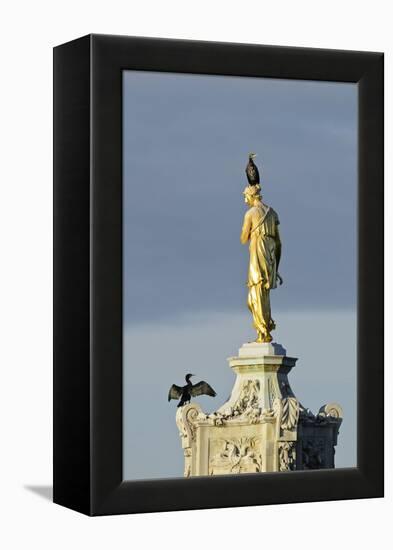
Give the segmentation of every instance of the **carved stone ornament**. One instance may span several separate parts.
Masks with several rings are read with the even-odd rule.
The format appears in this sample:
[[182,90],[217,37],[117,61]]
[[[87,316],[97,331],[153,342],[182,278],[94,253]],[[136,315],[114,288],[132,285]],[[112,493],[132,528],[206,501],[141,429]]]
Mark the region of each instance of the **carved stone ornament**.
[[184,407],[179,408],[177,411],[176,419],[180,437],[185,440],[183,443],[183,447],[190,446],[195,436],[195,422],[202,413],[199,405],[192,404]]
[[295,469],[296,463],[296,451],[295,442],[278,442],[279,466],[279,471],[290,471]]
[[283,430],[290,431],[296,430],[298,424],[300,408],[300,405],[296,397],[285,397],[281,399],[276,398],[273,404],[273,409],[280,420],[280,430],[283,431]]
[[[230,396],[226,402],[214,412],[205,414],[197,403],[192,402],[177,409],[176,416],[184,457],[184,477],[213,475],[301,470],[308,469],[334,468],[334,448],[343,416],[341,407],[334,403],[323,406],[316,415],[301,405],[292,391],[288,379],[288,374],[297,359],[274,353],[275,349],[268,351],[272,355],[263,355],[256,343],[245,345],[245,350],[236,357],[228,359],[236,375],[236,380]],[[271,344],[258,344],[265,347]]]
[[263,416],[269,416],[269,411],[262,411],[259,405],[260,387],[260,381],[256,379],[250,379],[243,382],[239,395],[235,403],[222,412],[218,411],[206,416],[206,419],[209,419],[213,421],[215,425],[221,425],[232,420],[246,419],[253,424],[260,422]]
[[321,438],[317,439],[311,438],[304,441],[302,445],[302,455],[303,469],[311,470],[316,469],[321,469],[325,467],[325,440]]
[[282,429],[291,430],[296,427],[298,421],[299,413],[299,404],[298,400],[294,397],[287,397],[282,400],[282,408],[281,427]]
[[254,473],[260,472],[262,468],[262,458],[259,450],[260,442],[257,438],[244,437],[237,439],[221,439],[213,440],[210,444],[212,448],[209,464],[209,475],[225,474]]
[[259,380],[248,380],[243,383],[243,386],[238,399],[232,409],[232,416],[236,416],[252,411],[252,410],[260,412],[259,405],[259,400],[260,384]]

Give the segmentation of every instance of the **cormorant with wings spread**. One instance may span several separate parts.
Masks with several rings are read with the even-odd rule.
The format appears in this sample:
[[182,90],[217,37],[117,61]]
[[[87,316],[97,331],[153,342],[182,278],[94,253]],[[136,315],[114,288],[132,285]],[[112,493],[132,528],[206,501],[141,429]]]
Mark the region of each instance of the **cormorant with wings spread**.
[[169,390],[168,401],[172,399],[180,399],[180,400],[177,406],[180,407],[190,402],[191,397],[195,397],[201,395],[208,395],[213,397],[217,395],[213,388],[206,382],[204,380],[192,385],[190,378],[195,375],[191,374],[187,374],[185,377],[187,384],[183,387],[173,384]]

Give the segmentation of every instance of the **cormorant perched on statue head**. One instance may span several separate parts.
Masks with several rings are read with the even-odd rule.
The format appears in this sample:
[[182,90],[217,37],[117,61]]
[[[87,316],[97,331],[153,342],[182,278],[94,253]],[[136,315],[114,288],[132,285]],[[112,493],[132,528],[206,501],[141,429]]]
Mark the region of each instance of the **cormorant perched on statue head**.
[[249,156],[249,161],[246,167],[246,173],[249,185],[255,185],[260,184],[260,178],[258,169],[253,160],[256,156],[256,154],[254,153],[250,153]]
[[193,385],[189,378],[195,375],[191,374],[187,374],[185,377],[187,384],[182,387],[173,384],[169,390],[168,401],[181,398],[177,406],[180,407],[190,402],[191,397],[195,397],[201,395],[208,395],[213,397],[216,396],[216,392],[213,389],[207,382],[203,381],[198,382],[197,384]]

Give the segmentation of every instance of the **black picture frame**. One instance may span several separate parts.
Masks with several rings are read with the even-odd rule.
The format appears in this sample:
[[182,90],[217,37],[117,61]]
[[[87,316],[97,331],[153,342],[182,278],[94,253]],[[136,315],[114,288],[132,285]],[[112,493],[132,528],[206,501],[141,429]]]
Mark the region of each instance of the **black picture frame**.
[[[384,451],[383,446],[383,53],[375,53],[100,35],[89,35],[54,48],[54,502],[89,515],[115,514],[378,497],[383,496]],[[350,82],[359,84],[358,278],[357,467],[332,470],[304,471],[255,475],[205,477],[135,481],[124,481],[122,477],[122,93],[122,73],[124,69]],[[370,394],[373,402],[372,413],[368,405]]]

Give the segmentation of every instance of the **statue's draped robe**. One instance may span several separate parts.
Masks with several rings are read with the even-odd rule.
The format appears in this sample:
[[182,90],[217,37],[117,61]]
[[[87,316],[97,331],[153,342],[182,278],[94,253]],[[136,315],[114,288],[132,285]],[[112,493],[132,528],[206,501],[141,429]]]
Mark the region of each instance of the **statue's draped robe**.
[[279,221],[277,212],[262,203],[251,208],[245,215],[241,236],[242,243],[250,242],[249,248],[250,258],[248,277],[248,306],[253,316],[254,326],[259,336],[265,341],[271,341],[270,331],[276,327],[271,315],[269,290],[277,287],[277,267],[281,246],[278,228]]

